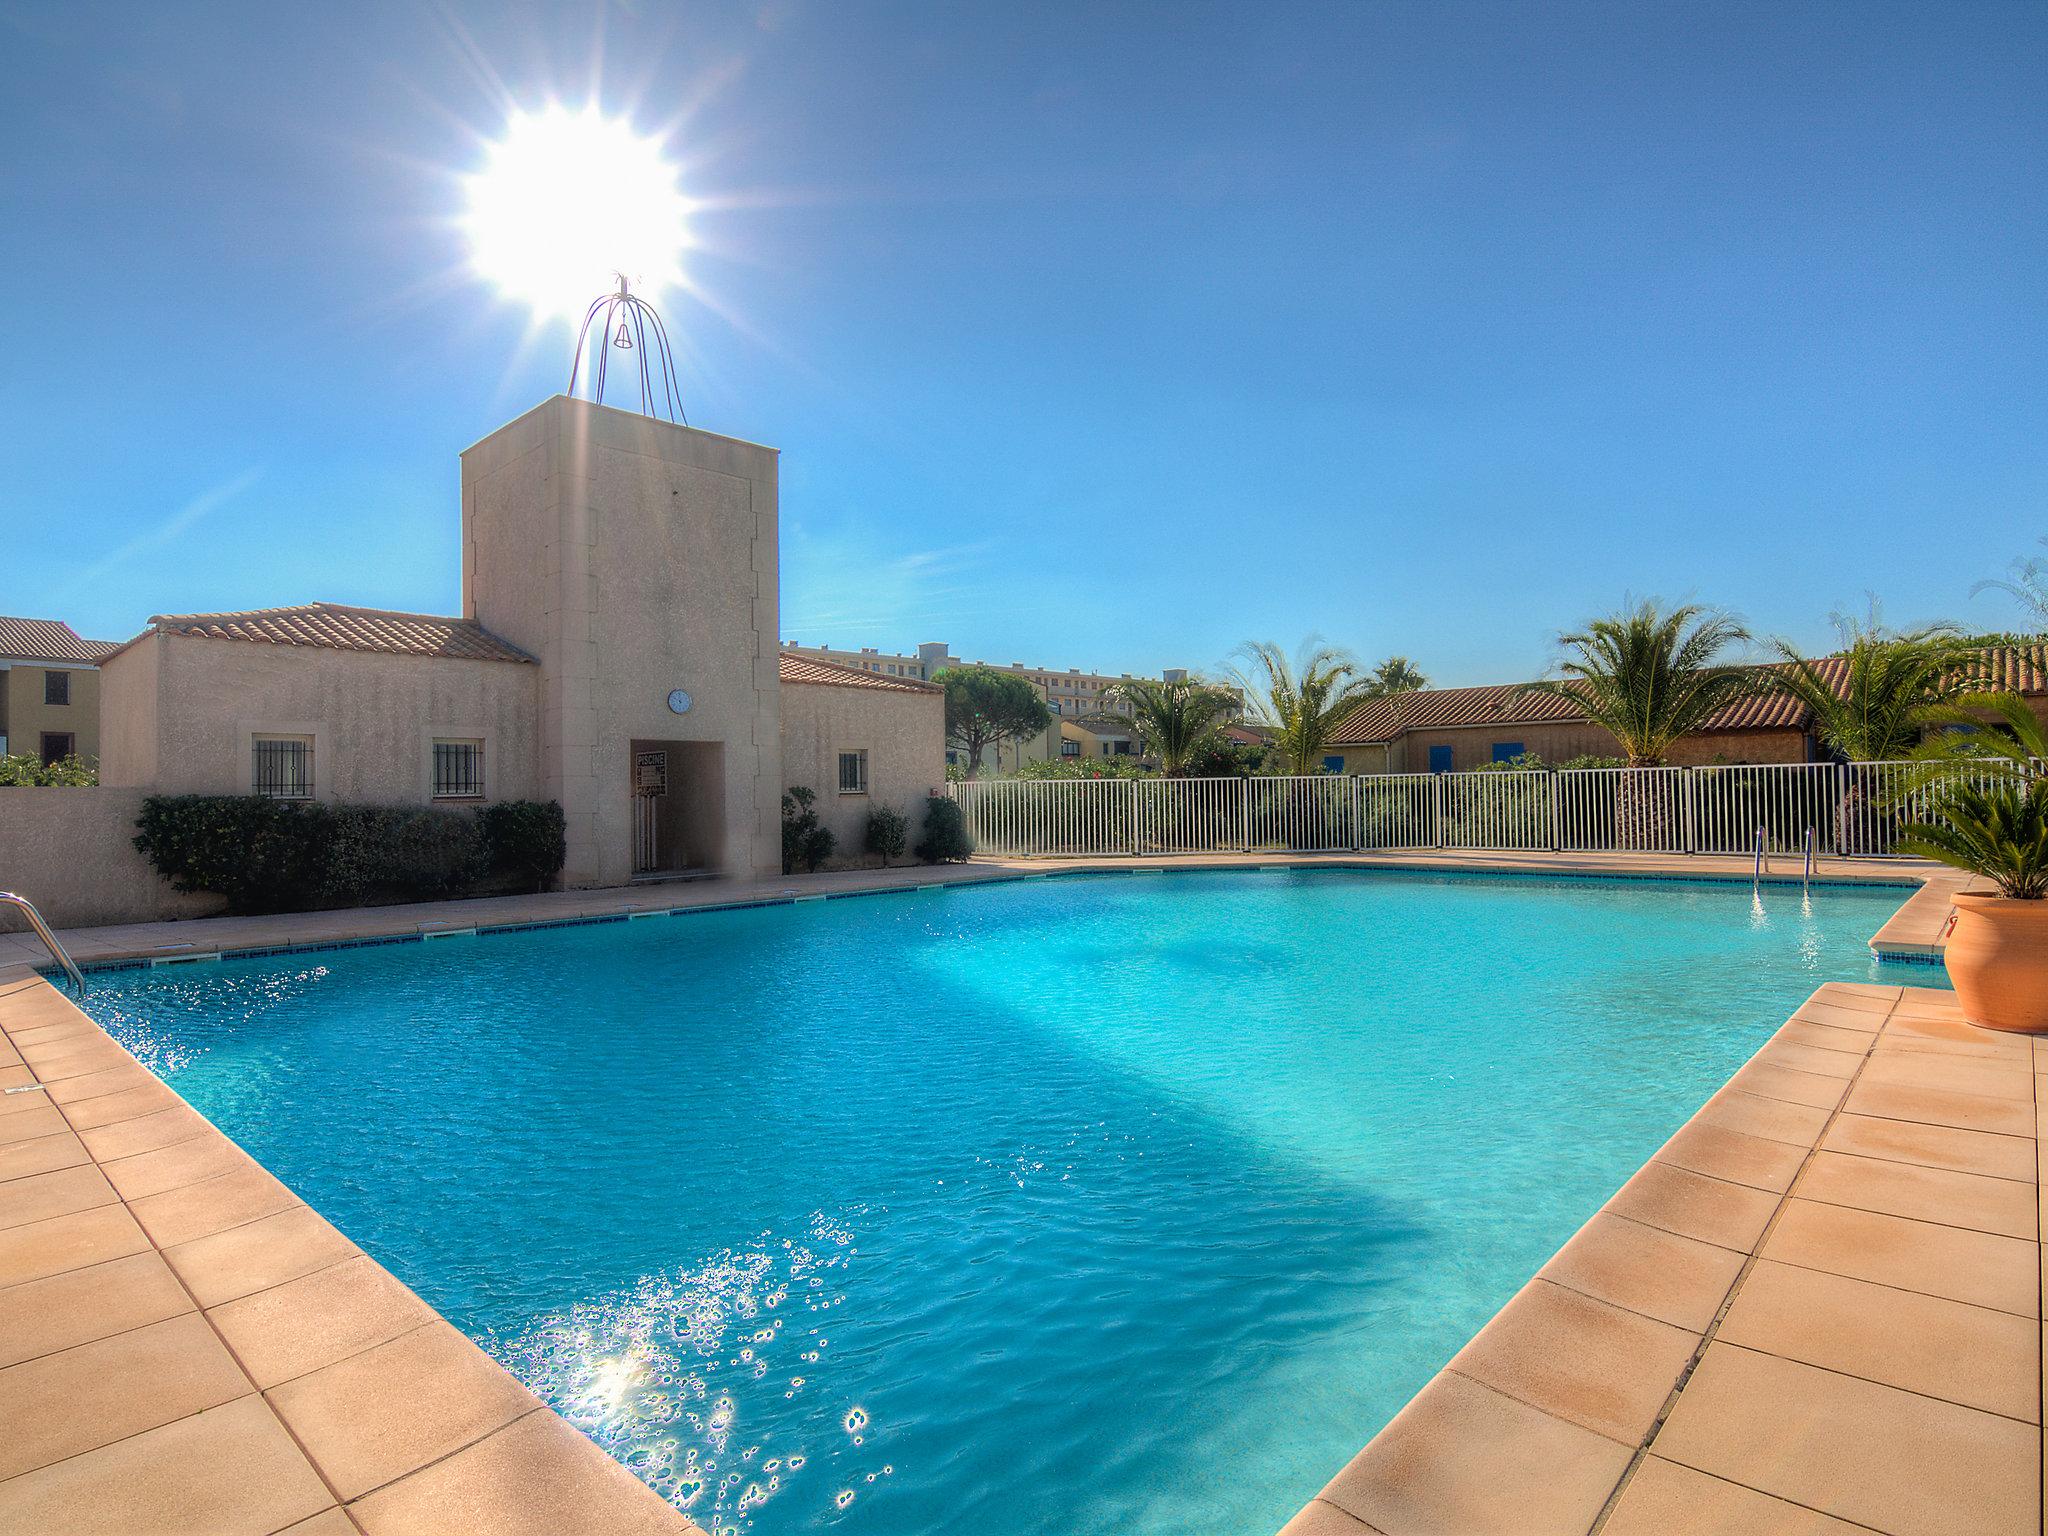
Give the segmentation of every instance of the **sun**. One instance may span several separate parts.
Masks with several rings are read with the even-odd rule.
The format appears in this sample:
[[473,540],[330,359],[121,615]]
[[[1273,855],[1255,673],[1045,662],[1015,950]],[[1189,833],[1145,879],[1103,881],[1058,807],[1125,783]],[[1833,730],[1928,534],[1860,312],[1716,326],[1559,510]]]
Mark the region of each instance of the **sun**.
[[640,136],[626,121],[553,105],[540,112],[513,116],[502,139],[489,147],[483,169],[464,179],[469,202],[463,219],[474,271],[509,299],[528,305],[538,319],[579,319],[593,298],[616,286],[616,274],[625,276],[635,290],[653,296],[683,283],[682,256],[688,246],[690,202],[682,192],[661,138]]

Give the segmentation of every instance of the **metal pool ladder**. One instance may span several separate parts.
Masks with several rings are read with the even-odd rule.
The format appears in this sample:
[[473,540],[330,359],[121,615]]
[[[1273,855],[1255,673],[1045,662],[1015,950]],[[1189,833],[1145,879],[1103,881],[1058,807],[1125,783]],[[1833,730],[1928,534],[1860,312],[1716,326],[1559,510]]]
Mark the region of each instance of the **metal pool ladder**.
[[9,891],[0,891],[0,905],[12,906],[20,910],[52,956],[64,970],[78,995],[83,995],[87,989],[84,976],[31,901],[22,895]]

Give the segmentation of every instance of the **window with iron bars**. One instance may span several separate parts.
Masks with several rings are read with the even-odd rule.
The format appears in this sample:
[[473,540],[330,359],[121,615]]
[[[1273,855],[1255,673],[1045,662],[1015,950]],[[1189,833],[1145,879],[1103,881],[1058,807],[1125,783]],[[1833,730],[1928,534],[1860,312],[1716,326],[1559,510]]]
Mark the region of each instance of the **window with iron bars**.
[[309,737],[257,736],[253,742],[252,792],[260,796],[292,800],[310,799],[313,791],[313,740]]
[[481,798],[485,795],[484,746],[480,740],[436,740],[433,745],[433,799]]
[[839,794],[864,794],[867,790],[867,751],[842,752],[838,755],[839,769]]

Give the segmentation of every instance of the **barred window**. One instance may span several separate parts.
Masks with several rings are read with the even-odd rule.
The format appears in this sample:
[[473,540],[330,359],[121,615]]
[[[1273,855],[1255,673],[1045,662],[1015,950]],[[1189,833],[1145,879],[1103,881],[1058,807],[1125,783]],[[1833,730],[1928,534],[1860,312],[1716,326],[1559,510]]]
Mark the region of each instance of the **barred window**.
[[863,794],[867,792],[867,751],[841,752],[838,757],[839,767],[839,794]]
[[481,740],[452,740],[436,739],[433,745],[433,781],[432,796],[437,799],[480,798],[485,795],[484,746]]
[[313,739],[305,736],[256,736],[253,742],[252,792],[256,795],[289,800],[311,799],[313,791]]

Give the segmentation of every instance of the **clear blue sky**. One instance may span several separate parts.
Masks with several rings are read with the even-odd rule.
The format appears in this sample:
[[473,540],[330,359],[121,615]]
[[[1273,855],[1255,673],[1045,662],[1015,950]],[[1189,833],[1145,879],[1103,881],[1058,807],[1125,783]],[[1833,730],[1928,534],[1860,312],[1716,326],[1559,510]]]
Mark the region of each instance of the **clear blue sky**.
[[840,5],[104,5],[0,3],[0,611],[66,618],[92,636],[126,638],[151,613],[325,599],[449,612],[458,606],[457,451],[564,384],[569,336],[525,338],[526,318],[462,275],[458,183],[513,104],[597,98],[651,130],[673,122],[703,245],[690,268],[717,306],[671,302],[693,422],[783,448],[784,636],[889,648],[942,638],[966,655],[1118,670],[1218,665],[1241,640],[1322,634],[1369,657],[1407,652],[1442,684],[1502,680],[1543,668],[1558,630],[1631,594],[1691,595],[1733,608],[1759,630],[1823,642],[1828,611],[1882,596],[1889,618],[2011,622],[2011,607],[1968,591],[2048,534],[2048,14],[2043,4]]

